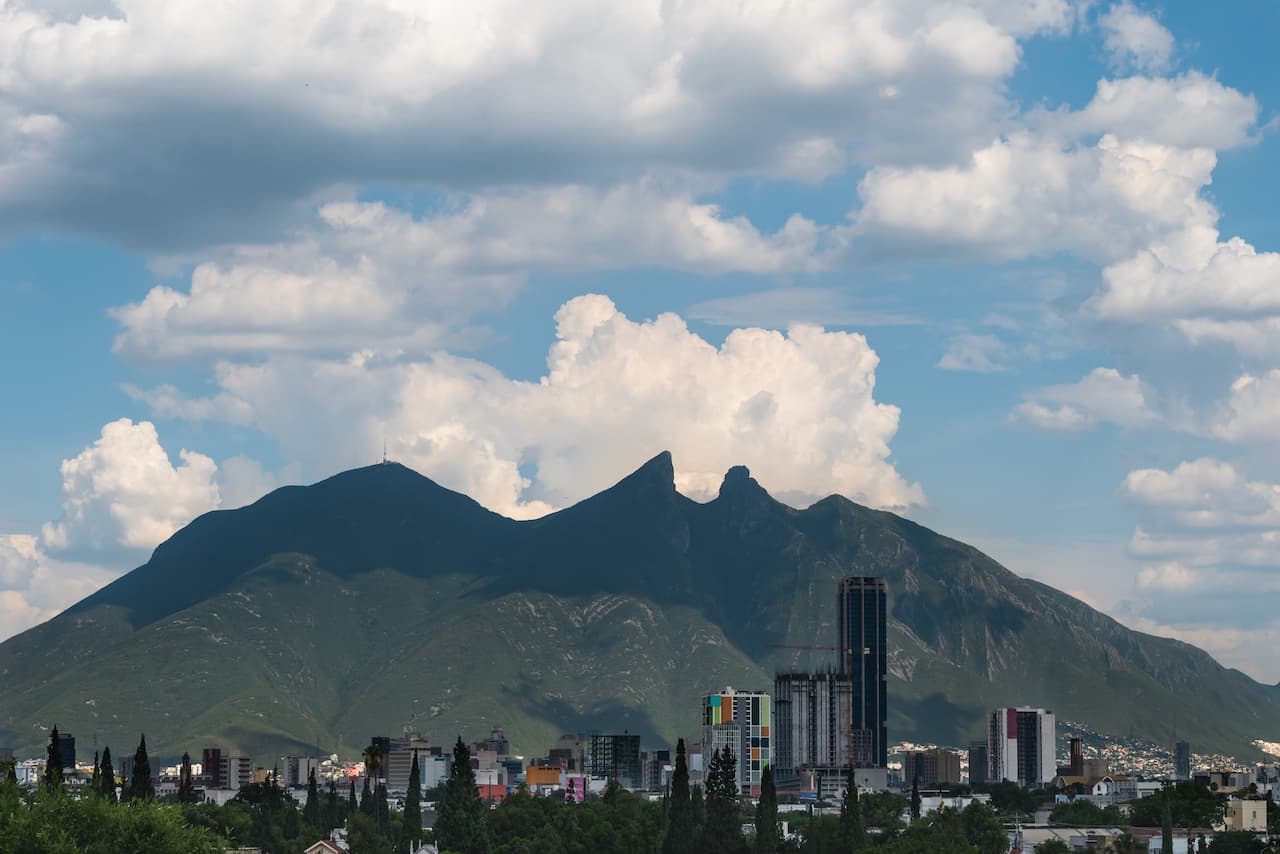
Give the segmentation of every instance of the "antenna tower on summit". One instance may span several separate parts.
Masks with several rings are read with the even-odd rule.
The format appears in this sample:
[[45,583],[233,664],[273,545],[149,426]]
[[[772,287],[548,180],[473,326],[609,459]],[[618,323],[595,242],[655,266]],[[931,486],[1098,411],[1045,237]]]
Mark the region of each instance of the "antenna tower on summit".
[[382,462],[384,465],[388,463],[387,454],[387,443],[384,437],[384,449],[382,458]]

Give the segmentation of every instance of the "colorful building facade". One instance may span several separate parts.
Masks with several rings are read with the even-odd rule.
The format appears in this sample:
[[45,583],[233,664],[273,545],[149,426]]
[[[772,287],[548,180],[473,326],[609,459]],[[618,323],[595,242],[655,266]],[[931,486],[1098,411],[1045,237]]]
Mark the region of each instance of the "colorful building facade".
[[730,746],[736,758],[738,769],[737,780],[740,794],[759,797],[762,772],[772,762],[772,712],[770,696],[763,692],[743,692],[727,687],[723,692],[707,695],[703,703],[703,754],[707,763],[716,750]]

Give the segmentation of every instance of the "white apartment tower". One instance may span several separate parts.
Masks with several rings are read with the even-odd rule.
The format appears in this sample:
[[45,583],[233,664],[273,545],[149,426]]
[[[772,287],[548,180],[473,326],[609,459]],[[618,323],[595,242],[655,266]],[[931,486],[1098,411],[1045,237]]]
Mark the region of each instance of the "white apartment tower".
[[1040,708],[1022,707],[1005,707],[992,710],[989,717],[988,746],[988,781],[1011,781],[1027,787],[1040,786],[1051,781],[1056,774],[1056,718],[1052,711]]

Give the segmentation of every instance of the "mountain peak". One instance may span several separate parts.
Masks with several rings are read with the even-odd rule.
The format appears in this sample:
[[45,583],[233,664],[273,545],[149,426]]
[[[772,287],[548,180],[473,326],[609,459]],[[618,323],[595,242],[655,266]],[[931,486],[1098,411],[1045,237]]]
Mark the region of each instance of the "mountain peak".
[[672,456],[670,451],[664,450],[646,462],[624,480],[628,481],[642,480],[648,483],[660,484],[669,487],[674,490],[675,478]]
[[735,465],[726,472],[719,491],[719,497],[754,495],[762,495],[767,496],[767,491],[752,477],[748,468],[743,465]]

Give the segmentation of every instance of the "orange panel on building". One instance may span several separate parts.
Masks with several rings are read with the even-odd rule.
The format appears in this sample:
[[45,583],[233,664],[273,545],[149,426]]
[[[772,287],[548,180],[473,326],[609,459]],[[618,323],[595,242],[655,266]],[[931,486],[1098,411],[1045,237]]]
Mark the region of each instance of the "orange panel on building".
[[526,785],[531,787],[540,786],[556,786],[560,784],[561,772],[559,768],[553,767],[541,767],[531,766],[526,769]]
[[492,784],[477,784],[479,796],[482,801],[496,803],[501,803],[505,798],[507,794],[507,789],[505,786]]

